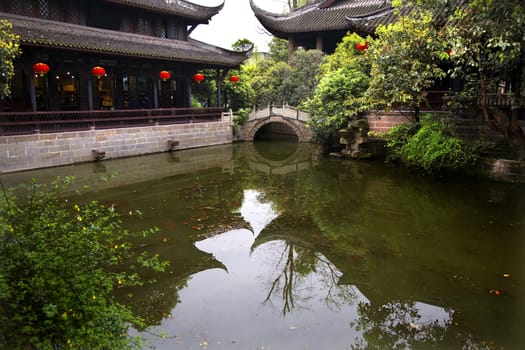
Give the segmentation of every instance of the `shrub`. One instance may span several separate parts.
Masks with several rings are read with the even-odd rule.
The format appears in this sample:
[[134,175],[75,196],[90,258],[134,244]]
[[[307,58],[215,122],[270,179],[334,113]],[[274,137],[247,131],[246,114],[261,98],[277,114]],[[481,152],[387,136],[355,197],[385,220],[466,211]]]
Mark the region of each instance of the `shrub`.
[[156,270],[163,270],[167,264],[158,260],[158,256],[148,257],[144,254],[134,257],[127,239],[136,234],[144,235],[152,233],[154,229],[133,234],[123,228],[117,212],[96,202],[86,203],[74,203],[74,198],[67,199],[60,194],[72,179],[67,178],[50,186],[33,183],[16,189],[17,193],[24,193],[20,200],[14,195],[15,189],[3,189],[0,199],[0,299],[0,349],[122,349],[139,348],[139,340],[130,338],[127,333],[130,324],[140,324],[141,320],[133,315],[128,308],[116,302],[113,296],[113,287],[140,284],[138,273],[121,271],[123,262],[136,261],[140,267],[148,266]]
[[248,120],[251,112],[251,109],[249,108],[241,108],[236,112],[234,116],[234,120],[233,120],[236,125],[241,125],[245,124]]
[[417,168],[426,173],[457,172],[465,169],[474,164],[479,159],[479,146],[473,144],[469,144],[453,135],[448,124],[444,120],[425,117],[420,124],[402,124],[392,128],[385,135],[387,142],[388,160],[393,161],[400,161],[411,167]]

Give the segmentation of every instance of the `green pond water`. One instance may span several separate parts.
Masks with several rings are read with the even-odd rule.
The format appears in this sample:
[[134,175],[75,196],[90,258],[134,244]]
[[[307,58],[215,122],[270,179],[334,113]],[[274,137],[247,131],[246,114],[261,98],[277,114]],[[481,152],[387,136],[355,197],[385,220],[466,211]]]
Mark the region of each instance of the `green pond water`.
[[[122,213],[126,226],[136,229],[158,226],[159,233],[137,242],[137,246],[170,261],[171,265],[165,273],[155,275],[157,282],[133,289],[120,288],[116,297],[146,319],[151,328],[141,333],[157,349],[438,349],[520,349],[525,343],[525,189],[523,185],[497,183],[465,178],[439,179],[418,176],[402,169],[376,162],[331,159],[319,154],[315,145],[280,142],[261,142],[228,145],[4,175],[7,185],[23,182],[35,177],[47,182],[55,176],[74,175],[80,184],[89,183],[92,189],[85,196],[113,206]],[[145,213],[141,219],[129,213],[137,209]]]

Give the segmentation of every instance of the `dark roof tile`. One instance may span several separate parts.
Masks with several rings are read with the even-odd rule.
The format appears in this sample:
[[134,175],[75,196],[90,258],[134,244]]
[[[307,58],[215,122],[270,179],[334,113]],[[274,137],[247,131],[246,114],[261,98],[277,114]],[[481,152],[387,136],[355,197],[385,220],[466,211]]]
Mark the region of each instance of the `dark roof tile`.
[[202,21],[208,20],[222,9],[224,5],[224,1],[219,5],[211,7],[196,4],[183,0],[106,0],[106,2],[114,3],[137,8],[166,14],[179,16],[195,20]]
[[22,45],[37,46],[53,48],[58,48],[89,52],[155,59],[197,63],[216,66],[233,67],[237,66],[247,57],[247,53],[230,51],[193,40],[186,41],[166,39],[83,26],[66,23],[19,16],[0,12],[0,18],[9,20],[13,25],[14,32],[19,35]]
[[341,0],[337,1],[321,0],[298,9],[288,14],[274,14],[257,7],[252,0],[249,1],[256,16],[263,26],[273,34],[282,37],[287,35],[285,34],[351,29],[350,22],[346,19],[355,17],[362,18],[375,14],[379,11],[392,8],[388,0]]

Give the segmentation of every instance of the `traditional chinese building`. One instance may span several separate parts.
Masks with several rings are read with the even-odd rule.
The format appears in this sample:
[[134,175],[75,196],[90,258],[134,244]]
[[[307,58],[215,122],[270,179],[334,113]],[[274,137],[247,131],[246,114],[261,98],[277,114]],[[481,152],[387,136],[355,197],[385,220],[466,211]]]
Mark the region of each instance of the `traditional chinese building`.
[[250,0],[251,7],[263,27],[276,37],[287,40],[291,51],[299,47],[306,49],[316,49],[328,53],[333,53],[337,45],[348,32],[355,32],[363,36],[373,34],[379,24],[392,22],[394,15],[390,0],[321,0],[294,10],[287,14],[279,14],[271,13],[260,8],[255,4],[254,0]]
[[15,78],[12,84],[12,99],[4,103],[3,110],[22,111],[44,111],[188,107],[191,102],[191,88],[194,74],[200,69],[215,69],[215,76],[206,78],[221,81],[228,70],[238,67],[247,56],[248,52],[234,52],[193,40],[188,36],[199,24],[205,24],[222,9],[223,4],[213,7],[197,5],[184,0],[1,0],[0,5],[0,19],[6,19],[13,24],[14,32],[20,36],[22,55],[15,62]]

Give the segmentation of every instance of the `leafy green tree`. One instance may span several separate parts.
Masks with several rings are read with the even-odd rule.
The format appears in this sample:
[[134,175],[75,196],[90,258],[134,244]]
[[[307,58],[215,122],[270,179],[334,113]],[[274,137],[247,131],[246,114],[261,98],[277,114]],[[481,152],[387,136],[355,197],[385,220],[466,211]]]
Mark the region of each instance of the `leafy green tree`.
[[268,56],[271,61],[276,62],[288,62],[289,54],[288,45],[288,41],[286,40],[275,37],[273,37],[269,44],[269,51]]
[[193,107],[211,107],[217,105],[217,96],[216,71],[212,69],[205,69],[198,72],[203,74],[205,78],[202,82],[192,82],[192,89]]
[[317,0],[287,0],[288,4],[288,6],[291,10],[296,9],[298,8],[314,2]]
[[[69,177],[61,182],[57,181],[51,186],[34,183],[15,190],[23,196],[17,199],[14,189],[3,189],[0,201],[0,309],[0,349],[121,349],[140,348],[140,341],[127,336],[130,324],[141,325],[141,320],[130,312],[128,308],[116,302],[113,295],[113,289],[122,286],[133,286],[141,283],[137,269],[145,267],[158,271],[163,270],[167,265],[159,260],[158,256],[134,255],[132,246],[128,241],[132,236],[152,234],[154,230],[132,233],[123,228],[117,213],[112,208],[104,207],[95,202],[81,203],[80,197],[65,199],[62,194],[65,187],[72,181]],[[136,261],[124,269],[125,263]]]
[[[447,38],[451,53],[450,59],[454,64],[454,74],[472,83],[468,86],[472,92],[472,96],[480,94],[480,99],[471,100],[471,104],[473,108],[479,103],[484,122],[493,129],[501,131],[515,152],[515,156],[520,159],[525,159],[525,137],[518,123],[520,116],[525,114],[523,92],[525,88],[525,4],[520,0],[472,0],[466,5],[457,8],[452,18],[447,25]],[[490,94],[506,93],[510,101],[510,111],[495,105],[489,100]]]
[[369,83],[368,67],[360,52],[355,49],[356,44],[365,40],[357,34],[350,34],[345,36],[332,55],[326,56],[324,61],[320,68],[322,75],[312,97],[304,104],[311,114],[309,125],[317,140],[328,147],[336,139],[339,130],[345,127],[350,119],[357,117],[360,113],[367,109],[366,101],[363,97]]
[[322,52],[315,50],[298,50],[290,57],[290,62],[270,59],[262,62],[258,65],[258,69],[252,79],[252,85],[255,92],[255,103],[259,106],[264,106],[271,103],[287,103],[291,105],[297,106],[312,95],[313,89],[317,82],[318,76],[317,72],[322,59]]
[[11,91],[9,82],[14,76],[14,68],[13,61],[21,52],[19,45],[19,36],[13,33],[13,32],[11,23],[6,20],[0,20],[0,99],[10,95]]
[[437,79],[445,78],[446,72],[440,67],[440,62],[448,57],[445,49],[434,24],[432,14],[428,11],[410,11],[410,15],[402,16],[394,23],[385,26],[381,25],[376,30],[377,38],[371,42],[367,53],[371,63],[371,79],[369,88],[366,95],[372,108],[379,109],[386,109],[401,108],[413,111],[414,120],[419,120],[419,108],[426,100],[422,92],[434,85]]
[[251,71],[250,66],[241,66],[239,70],[231,70],[229,76],[237,76],[240,80],[231,82],[229,78],[227,78],[223,85],[223,93],[227,104],[235,113],[236,120],[233,120],[239,124],[243,124],[247,119],[255,100],[255,92],[251,84],[251,77],[250,75]]
[[313,96],[313,92],[319,81],[319,73],[320,66],[323,60],[323,53],[318,50],[311,50],[297,49],[290,59],[289,64],[293,71],[290,79],[292,83],[292,88],[289,95],[286,99],[290,105],[298,106],[305,102],[305,100]]
[[236,51],[244,52],[249,50],[253,48],[254,47],[254,43],[248,39],[238,39],[232,46],[233,50]]

